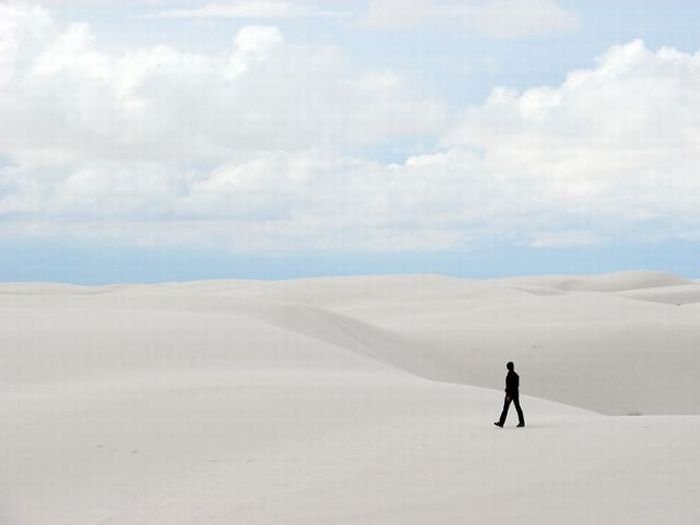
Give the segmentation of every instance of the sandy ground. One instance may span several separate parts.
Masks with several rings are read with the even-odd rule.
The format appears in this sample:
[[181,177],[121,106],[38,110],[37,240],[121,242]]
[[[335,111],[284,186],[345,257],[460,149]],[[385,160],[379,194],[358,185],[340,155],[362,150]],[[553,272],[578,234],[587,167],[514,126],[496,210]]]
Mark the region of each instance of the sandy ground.
[[[699,395],[696,383],[700,370],[700,283],[654,272],[628,272],[601,276],[561,276],[479,281],[430,276],[353,277],[272,282],[232,281],[87,287],[47,284],[3,284],[0,291],[0,524],[266,524],[661,523],[688,524],[700,521]],[[505,361],[514,359],[521,379],[527,428],[516,430],[514,413],[503,430],[491,425],[500,412]]]

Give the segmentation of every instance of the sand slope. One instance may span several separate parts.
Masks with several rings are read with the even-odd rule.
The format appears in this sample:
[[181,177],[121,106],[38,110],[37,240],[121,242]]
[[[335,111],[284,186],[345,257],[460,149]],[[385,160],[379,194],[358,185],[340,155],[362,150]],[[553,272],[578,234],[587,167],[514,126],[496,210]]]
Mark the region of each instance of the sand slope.
[[[370,345],[380,359],[418,375],[437,380],[488,387],[501,383],[502,364],[509,359],[519,363],[527,393],[608,414],[696,414],[700,398],[694,385],[700,370],[700,336],[699,309],[700,287],[697,283],[658,272],[626,272],[595,276],[538,277],[487,281],[473,281],[433,276],[356,277],[340,279],[318,279],[273,283],[243,290],[239,294],[250,299],[302,304],[334,313],[339,324],[360,321],[393,334],[398,344]],[[356,335],[370,333],[357,325],[351,331]],[[679,293],[683,295],[685,305],[679,309]]]
[[[244,524],[607,523],[694,523],[700,518],[697,441],[700,436],[699,398],[693,383],[700,370],[699,346],[698,283],[656,273],[638,272],[604,276],[473,281],[434,276],[353,277],[273,282],[237,281],[86,287],[46,284],[0,284],[0,524]],[[524,398],[528,428],[493,428],[502,401],[503,363],[515,359],[524,383]],[[602,415],[630,412],[683,415],[616,417]],[[678,293],[687,301],[676,307]]]

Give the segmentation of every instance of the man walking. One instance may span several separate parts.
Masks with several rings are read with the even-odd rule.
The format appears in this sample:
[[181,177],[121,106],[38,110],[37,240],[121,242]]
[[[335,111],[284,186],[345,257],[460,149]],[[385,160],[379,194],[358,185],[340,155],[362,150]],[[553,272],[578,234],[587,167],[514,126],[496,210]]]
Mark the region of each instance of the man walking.
[[506,366],[508,372],[506,378],[505,398],[502,412],[499,421],[494,423],[497,427],[503,427],[507,417],[507,415],[511,401],[514,403],[518,415],[519,421],[518,427],[524,427],[525,423],[523,413],[519,401],[519,376],[514,370],[514,366],[513,362],[508,362]]

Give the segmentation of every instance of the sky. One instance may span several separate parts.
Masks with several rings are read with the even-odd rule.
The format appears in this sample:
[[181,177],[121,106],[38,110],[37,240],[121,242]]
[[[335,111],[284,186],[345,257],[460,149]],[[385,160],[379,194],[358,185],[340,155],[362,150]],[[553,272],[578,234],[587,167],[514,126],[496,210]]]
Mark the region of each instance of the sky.
[[93,0],[0,1],[0,281],[58,281],[85,284],[230,278],[279,279],[314,276],[390,273],[435,273],[478,278],[523,274],[604,272],[648,268],[700,278],[700,3],[688,1],[518,0],[219,1]]

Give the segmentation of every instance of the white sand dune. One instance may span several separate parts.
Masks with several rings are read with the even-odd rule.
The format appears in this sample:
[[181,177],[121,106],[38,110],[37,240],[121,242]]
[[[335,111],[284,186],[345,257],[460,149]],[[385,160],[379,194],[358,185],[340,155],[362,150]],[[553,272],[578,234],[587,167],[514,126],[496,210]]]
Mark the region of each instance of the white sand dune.
[[[498,384],[503,362],[515,359],[525,374],[528,393],[607,414],[693,414],[698,412],[694,370],[698,371],[699,332],[697,304],[688,304],[682,309],[662,303],[655,294],[677,294],[681,278],[655,272],[626,272],[606,275],[581,277],[540,277],[486,281],[474,281],[428,276],[360,277],[290,281],[246,288],[230,294],[252,301],[266,301],[315,308],[322,325],[334,324],[341,334],[352,334],[355,344],[349,347],[418,375],[436,380],[487,387]],[[319,325],[312,322],[305,327],[292,321],[294,314],[280,316],[276,322],[312,336]],[[692,298],[696,284],[685,284],[680,287]],[[378,329],[385,331],[378,341]],[[629,290],[633,283],[639,290]]]
[[636,290],[631,290],[624,293],[624,296],[641,300],[654,301],[671,304],[678,306],[696,303],[700,303],[700,283],[694,282],[693,283]]
[[[349,277],[272,282],[228,281],[87,287],[47,284],[0,284],[0,444],[0,524],[265,524],[660,523],[691,524],[700,520],[697,441],[700,436],[700,396],[695,385],[700,369],[700,308],[694,282],[659,273],[635,272],[587,277],[546,277],[475,281],[433,276]],[[505,361],[514,360],[521,375],[527,429],[498,428],[492,426],[500,410]]]
[[580,276],[533,276],[503,279],[503,282],[514,284],[532,285],[566,291],[593,291],[608,292],[634,290],[689,284],[690,280],[662,272],[650,271],[627,271],[607,274]]

